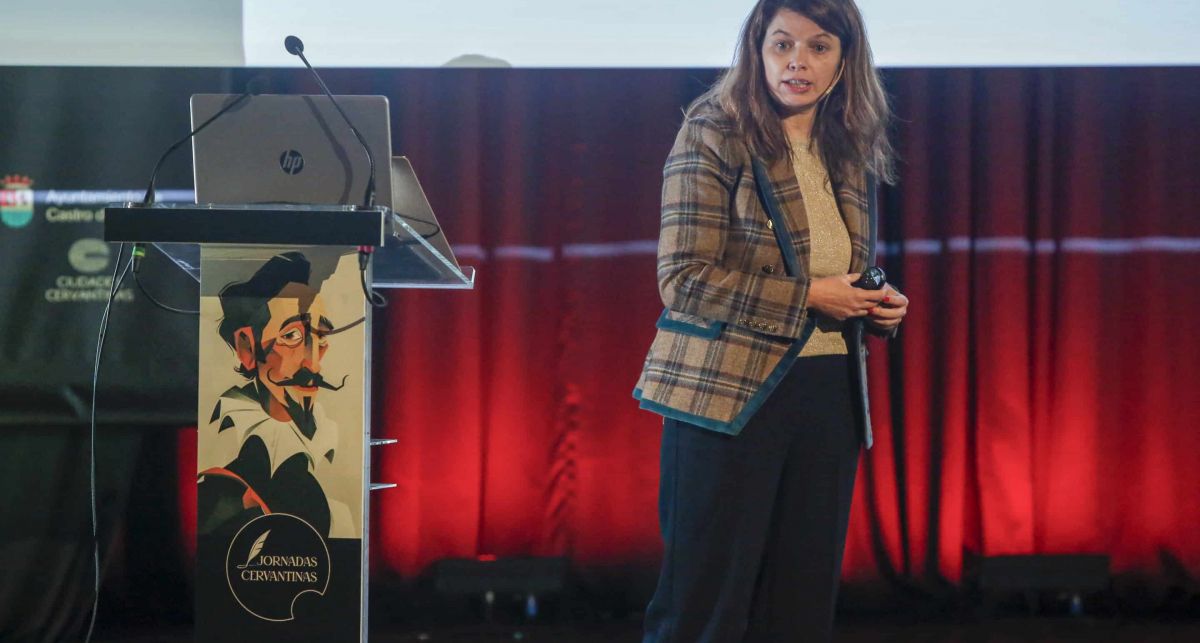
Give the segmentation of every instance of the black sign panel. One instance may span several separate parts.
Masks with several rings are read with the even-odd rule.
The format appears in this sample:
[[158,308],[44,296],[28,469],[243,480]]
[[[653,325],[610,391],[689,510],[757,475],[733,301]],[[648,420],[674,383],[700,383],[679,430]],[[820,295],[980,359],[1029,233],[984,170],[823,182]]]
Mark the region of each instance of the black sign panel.
[[[189,132],[188,99],[193,92],[227,91],[237,81],[229,71],[198,69],[76,69],[24,67],[0,69],[0,215],[0,349],[0,425],[69,424],[87,421],[98,326],[110,286],[118,245],[103,242],[103,206],[114,201],[139,200],[155,160],[167,146]],[[111,317],[101,378],[100,419],[104,422],[181,425],[195,422],[196,319],[155,309],[127,278],[117,297]],[[142,280],[155,296],[178,307],[194,309],[198,295],[196,284],[153,250],[143,267]],[[185,146],[165,166],[158,181],[168,199],[192,200],[190,154]]]

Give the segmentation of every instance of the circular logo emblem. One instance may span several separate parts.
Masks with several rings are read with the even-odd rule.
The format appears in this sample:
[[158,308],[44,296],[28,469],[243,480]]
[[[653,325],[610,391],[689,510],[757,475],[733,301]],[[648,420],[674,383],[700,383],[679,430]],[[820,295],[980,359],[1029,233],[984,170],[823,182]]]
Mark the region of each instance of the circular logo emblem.
[[304,164],[303,156],[297,150],[287,150],[281,154],[279,162],[282,170],[289,175],[294,175],[298,174],[303,170]]
[[14,228],[20,228],[29,224],[33,217],[33,213],[32,209],[14,209],[0,209],[0,215],[5,225]]
[[73,243],[68,251],[67,257],[70,264],[75,270],[81,273],[95,273],[103,270],[109,266],[109,246],[100,239],[90,238],[81,238]]
[[266,514],[248,522],[231,541],[225,564],[228,584],[237,602],[252,615],[267,621],[293,621],[295,604],[299,596],[309,593],[324,597],[330,578],[330,556],[324,540],[310,524],[291,514]]
[[26,177],[10,175],[0,179],[0,219],[6,225],[13,228],[20,228],[29,224],[33,218],[34,210],[34,192],[30,187],[33,182]]

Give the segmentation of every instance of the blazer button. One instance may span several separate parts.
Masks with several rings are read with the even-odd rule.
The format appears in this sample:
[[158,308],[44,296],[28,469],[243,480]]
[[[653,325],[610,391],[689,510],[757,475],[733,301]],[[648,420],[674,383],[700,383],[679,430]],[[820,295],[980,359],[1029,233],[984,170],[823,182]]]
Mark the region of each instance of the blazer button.
[[774,274],[775,270],[775,266],[767,264],[762,267],[762,271],[767,274]]

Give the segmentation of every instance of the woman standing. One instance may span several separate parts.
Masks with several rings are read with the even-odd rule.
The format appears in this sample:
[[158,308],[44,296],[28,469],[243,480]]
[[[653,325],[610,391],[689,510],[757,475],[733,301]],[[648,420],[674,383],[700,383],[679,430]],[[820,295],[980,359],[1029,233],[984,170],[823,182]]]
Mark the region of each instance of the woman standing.
[[860,13],[852,0],[759,0],[744,25],[735,62],[718,83],[691,106],[665,166],[658,262],[659,291],[666,306],[635,392],[642,406],[664,416],[659,512],[666,553],[657,589],[646,613],[646,642],[822,641],[830,638],[843,548],[860,445],[871,443],[862,329],[892,336],[907,311],[908,300],[891,285],[872,291],[851,285],[874,261],[875,223],[874,179],[892,180],[892,151],[885,135],[890,112],[874,66]]

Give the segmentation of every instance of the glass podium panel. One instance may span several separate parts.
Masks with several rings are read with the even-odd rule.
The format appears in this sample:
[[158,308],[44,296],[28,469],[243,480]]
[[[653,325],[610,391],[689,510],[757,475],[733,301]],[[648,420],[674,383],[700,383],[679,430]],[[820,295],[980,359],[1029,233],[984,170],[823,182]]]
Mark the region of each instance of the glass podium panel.
[[126,202],[106,207],[106,241],[149,243],[169,258],[176,267],[198,282],[200,278],[200,245],[362,245],[375,247],[372,257],[372,285],[377,288],[424,288],[473,289],[475,273],[472,267],[460,267],[452,255],[439,249],[409,223],[406,218],[385,207],[364,210],[349,206],[271,204],[158,204],[148,207]]
[[372,261],[372,285],[377,288],[427,288],[470,289],[474,287],[474,268],[458,266],[452,255],[448,257],[434,246],[424,235],[420,234],[399,214],[389,211],[392,231],[385,241],[384,246],[376,249]]
[[154,243],[150,244],[164,255],[178,268],[198,283],[200,282],[200,244],[174,243]]

